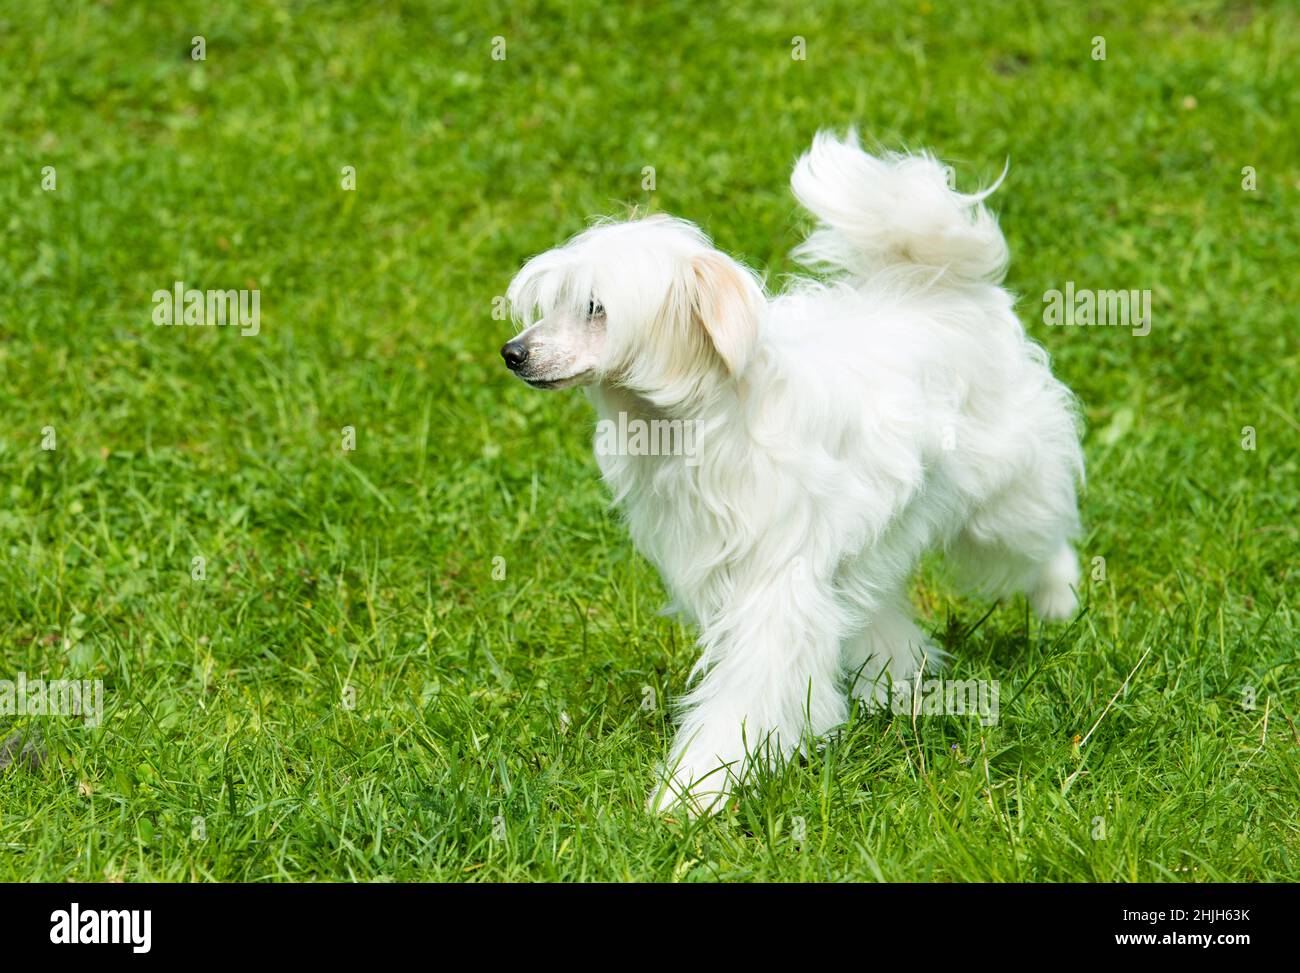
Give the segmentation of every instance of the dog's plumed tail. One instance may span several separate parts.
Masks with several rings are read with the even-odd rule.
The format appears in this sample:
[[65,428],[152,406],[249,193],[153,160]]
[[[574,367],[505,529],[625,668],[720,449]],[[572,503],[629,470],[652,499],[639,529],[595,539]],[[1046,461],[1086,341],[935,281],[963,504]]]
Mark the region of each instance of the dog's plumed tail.
[[795,252],[796,259],[814,269],[855,279],[866,279],[885,269],[913,267],[942,283],[1000,282],[1008,261],[1007,245],[993,215],[981,203],[1002,181],[977,194],[961,194],[950,188],[946,169],[930,154],[871,156],[861,148],[853,131],[843,140],[825,131],[817,134],[810,150],[798,160],[790,182],[797,200],[819,220],[816,228]]

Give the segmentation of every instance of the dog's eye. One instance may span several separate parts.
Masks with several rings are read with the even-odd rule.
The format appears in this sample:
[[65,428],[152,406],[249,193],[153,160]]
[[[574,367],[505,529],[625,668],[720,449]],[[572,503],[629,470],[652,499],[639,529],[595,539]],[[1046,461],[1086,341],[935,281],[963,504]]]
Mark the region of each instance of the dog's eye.
[[586,313],[589,318],[593,318],[603,316],[605,311],[601,304],[593,299],[587,305]]

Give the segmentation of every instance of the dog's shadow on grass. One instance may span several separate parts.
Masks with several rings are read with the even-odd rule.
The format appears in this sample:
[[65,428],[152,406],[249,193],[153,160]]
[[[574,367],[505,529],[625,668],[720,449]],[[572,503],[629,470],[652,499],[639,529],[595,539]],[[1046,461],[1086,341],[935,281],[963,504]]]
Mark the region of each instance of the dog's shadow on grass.
[[1034,671],[1048,658],[1070,651],[1073,641],[1072,634],[1087,613],[1086,606],[1069,622],[1062,626],[1047,626],[1032,619],[1025,599],[1018,597],[993,603],[978,616],[948,611],[943,626],[931,630],[933,639],[947,654],[943,671],[952,672],[986,667],[1010,675]]

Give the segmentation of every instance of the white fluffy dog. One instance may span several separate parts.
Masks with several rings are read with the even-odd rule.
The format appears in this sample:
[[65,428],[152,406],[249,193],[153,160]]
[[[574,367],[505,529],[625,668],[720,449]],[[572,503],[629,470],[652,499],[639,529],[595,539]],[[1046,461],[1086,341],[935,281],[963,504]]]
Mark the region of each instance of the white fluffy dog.
[[1046,353],[1027,337],[1000,282],[1009,256],[1005,240],[983,199],[950,190],[943,167],[929,155],[868,156],[856,142],[821,133],[795,167],[791,189],[819,224],[795,254],[824,277],[796,280],[786,293],[768,298],[756,274],[715,248],[694,224],[661,216],[599,224],[526,263],[507,294],[525,329],[501,350],[512,372],[535,388],[585,386],[601,419],[690,422],[696,431],[694,456],[604,450],[598,461],[639,549],[657,566],[678,610],[698,626],[701,653],[682,703],[678,733],[650,802],[655,811],[684,802],[691,813],[712,811],[749,774],[793,753],[847,720],[848,692],[877,707],[941,655],[913,620],[907,594],[910,575],[925,550],[939,546],[952,557],[968,583],[991,596],[1023,591],[1040,617],[1058,621],[1075,613],[1078,566],[1070,541],[1078,532],[1076,486],[1084,473],[1074,398],[1051,374]]

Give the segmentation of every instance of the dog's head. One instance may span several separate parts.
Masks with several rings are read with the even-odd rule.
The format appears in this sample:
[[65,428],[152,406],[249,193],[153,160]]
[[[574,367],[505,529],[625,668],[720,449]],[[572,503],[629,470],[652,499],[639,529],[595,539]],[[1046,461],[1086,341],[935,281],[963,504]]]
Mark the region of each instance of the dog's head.
[[765,298],[755,274],[715,248],[698,228],[687,222],[659,215],[627,222],[597,224],[560,247],[531,259],[511,282],[507,297],[524,330],[500,350],[514,374],[534,387],[552,389],[603,382],[625,388],[660,403],[685,401],[705,383],[740,376],[754,351]]

